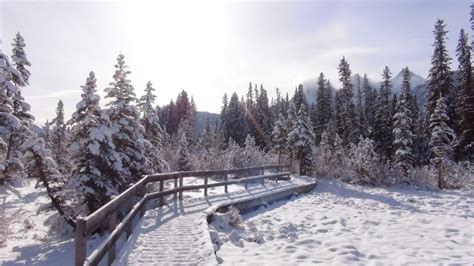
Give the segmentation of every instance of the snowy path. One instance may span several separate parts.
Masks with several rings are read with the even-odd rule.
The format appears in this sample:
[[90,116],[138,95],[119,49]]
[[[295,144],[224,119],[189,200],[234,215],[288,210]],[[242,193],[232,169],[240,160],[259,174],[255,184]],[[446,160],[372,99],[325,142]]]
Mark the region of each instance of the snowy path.
[[454,264],[471,266],[474,261],[474,191],[433,192],[419,191],[412,188],[401,189],[391,188],[386,189],[362,187],[326,180],[318,180],[318,185],[314,192],[292,200],[273,204],[269,208],[244,215],[244,226],[238,232],[220,232],[219,236],[223,244],[217,254],[225,265],[280,265],[284,264],[303,265],[318,263],[338,265],[359,263],[363,264],[398,265],[402,264],[419,265]]
[[202,189],[195,192],[185,192],[183,202],[172,201],[161,208],[153,208],[147,211],[145,215],[137,226],[133,235],[122,248],[117,255],[114,265],[140,265],[217,264],[204,213],[210,206],[231,200],[240,199],[286,188],[308,182],[301,179],[296,179],[292,181],[281,181],[277,183],[267,180],[264,187],[259,184],[250,185],[246,191],[241,185],[228,186],[230,193],[224,195],[223,187],[211,188],[207,198],[202,197]]

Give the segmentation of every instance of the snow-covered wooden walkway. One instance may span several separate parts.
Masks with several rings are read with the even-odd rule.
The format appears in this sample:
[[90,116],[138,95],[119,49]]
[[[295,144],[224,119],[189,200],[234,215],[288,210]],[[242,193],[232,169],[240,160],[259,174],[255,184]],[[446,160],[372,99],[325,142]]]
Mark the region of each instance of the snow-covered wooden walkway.
[[114,265],[145,265],[206,264],[216,264],[216,259],[210,237],[206,220],[206,211],[212,206],[230,201],[238,200],[253,197],[271,192],[275,192],[315,181],[301,178],[294,178],[290,181],[266,182],[264,186],[260,184],[250,184],[246,190],[242,185],[229,186],[229,193],[223,193],[222,188],[210,188],[208,197],[202,197],[201,191],[196,191],[196,195],[188,195],[181,201],[170,201],[165,206],[148,210],[137,226],[136,231],[118,252]]

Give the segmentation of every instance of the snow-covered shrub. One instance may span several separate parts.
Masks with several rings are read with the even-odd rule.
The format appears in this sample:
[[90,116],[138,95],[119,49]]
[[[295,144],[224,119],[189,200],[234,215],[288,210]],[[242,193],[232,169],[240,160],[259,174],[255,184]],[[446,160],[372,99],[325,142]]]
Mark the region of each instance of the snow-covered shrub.
[[378,171],[379,167],[379,159],[377,154],[375,150],[374,142],[369,138],[365,138],[360,140],[357,146],[352,147],[351,151],[352,163],[352,167],[356,178],[355,182],[363,184],[369,184],[373,185],[377,182],[377,177],[380,175]]
[[241,226],[242,222],[242,218],[238,209],[232,206],[228,209],[229,225],[233,227],[237,227]]

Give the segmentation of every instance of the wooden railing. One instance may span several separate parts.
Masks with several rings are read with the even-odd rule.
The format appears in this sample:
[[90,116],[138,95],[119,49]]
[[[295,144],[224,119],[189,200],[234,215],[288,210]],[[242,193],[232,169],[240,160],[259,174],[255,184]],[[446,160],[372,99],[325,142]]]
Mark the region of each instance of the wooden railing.
[[[116,248],[115,247],[117,240],[125,230],[127,239],[132,235],[133,227],[133,219],[138,215],[143,216],[146,210],[146,204],[148,200],[159,198],[160,205],[164,205],[164,197],[170,195],[174,195],[174,199],[182,200],[184,191],[199,189],[204,189],[204,196],[207,196],[208,188],[215,187],[224,186],[224,192],[228,193],[228,185],[242,183],[247,187],[247,183],[259,181],[263,184],[265,179],[275,179],[277,182],[280,177],[288,176],[290,172],[279,172],[284,169],[289,169],[290,165],[270,165],[257,167],[225,170],[193,171],[167,173],[144,176],[142,179],[87,217],[78,217],[76,221],[75,246],[75,265],[97,265],[107,253],[108,255],[108,264],[111,265],[115,257]],[[89,236],[100,228],[108,229],[109,234],[105,240],[87,257],[87,241]],[[204,182],[202,185],[183,185],[183,178],[187,177],[202,177]],[[159,191],[155,192],[147,193],[146,190],[147,183],[159,182]],[[214,176],[223,176],[223,181],[209,184],[208,179]],[[164,182],[168,180],[174,180],[172,189],[164,190]],[[125,210],[126,214],[118,224],[118,214],[120,210]],[[240,178],[229,180],[228,176],[233,174],[242,176]],[[264,175],[265,170],[275,170],[277,173]],[[252,176],[250,177],[242,177],[249,172]]]

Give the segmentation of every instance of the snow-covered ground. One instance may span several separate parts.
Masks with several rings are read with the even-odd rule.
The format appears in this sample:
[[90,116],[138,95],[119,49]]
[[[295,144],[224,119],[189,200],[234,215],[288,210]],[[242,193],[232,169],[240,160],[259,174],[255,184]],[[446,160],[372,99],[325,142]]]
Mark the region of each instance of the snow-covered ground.
[[[0,187],[0,205],[5,197],[5,205],[7,215],[10,219],[9,233],[6,246],[0,247],[0,265],[4,266],[11,265],[56,265],[60,266],[73,265],[74,257],[74,234],[71,227],[65,224],[62,219],[58,219],[56,211],[36,213],[42,205],[50,202],[44,189],[35,188],[36,179],[24,179],[12,185],[10,184]],[[100,240],[96,235],[94,239],[88,242],[89,248],[97,246]]]
[[367,264],[396,264],[428,265],[453,263],[471,266],[474,262],[474,191],[429,192],[419,191],[412,187],[406,188],[373,188],[356,186],[329,180],[321,179],[314,192],[243,215],[243,223],[236,228],[223,225],[229,217],[218,216],[210,226],[213,242],[223,244],[217,252],[219,262],[226,264],[252,264],[256,265],[309,264],[315,263],[334,264],[360,263]]

